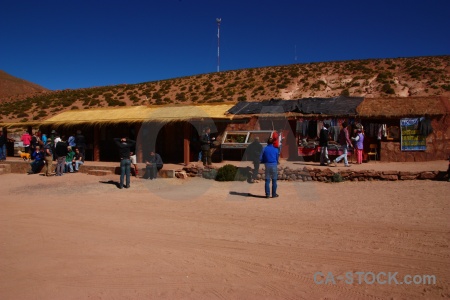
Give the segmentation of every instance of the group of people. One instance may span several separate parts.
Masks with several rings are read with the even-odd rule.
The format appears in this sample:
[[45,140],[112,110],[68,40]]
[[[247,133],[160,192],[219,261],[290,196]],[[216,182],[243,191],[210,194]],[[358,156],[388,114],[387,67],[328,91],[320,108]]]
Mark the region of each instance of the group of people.
[[[120,189],[126,188],[130,188],[131,165],[133,165],[136,177],[138,176],[138,170],[135,151],[136,145],[136,141],[133,140],[126,137],[120,138],[114,138],[115,143],[118,148],[120,159],[120,170],[121,170],[119,186]],[[149,154],[145,159],[146,171],[143,178],[152,180],[157,178],[157,174],[163,167],[163,162],[161,156],[152,149]]]
[[[348,162],[348,151],[350,147],[354,147],[356,154],[356,158],[357,164],[362,164],[363,159],[364,139],[365,137],[363,128],[361,124],[357,124],[356,127],[355,132],[353,137],[350,137],[349,131],[350,127],[347,122],[343,122],[342,127],[340,131],[338,141],[342,149],[343,153],[332,161],[335,167],[339,161],[344,160],[344,167],[350,167],[350,164]],[[329,166],[331,162],[328,156],[328,143],[330,139],[329,128],[329,124],[324,124],[320,132],[319,139],[319,146],[321,147],[320,160],[320,166]]]
[[77,135],[71,135],[68,139],[63,135],[60,136],[54,129],[48,138],[45,133],[41,135],[36,132],[34,132],[32,136],[27,132],[23,134],[21,139],[24,145],[25,149],[31,151],[31,159],[34,160],[30,163],[31,169],[27,174],[38,174],[45,165],[44,176],[53,176],[53,161],[56,161],[55,176],[61,176],[67,172],[71,173],[79,171],[80,166],[84,164],[86,142],[85,144],[85,139],[80,130],[77,131]]

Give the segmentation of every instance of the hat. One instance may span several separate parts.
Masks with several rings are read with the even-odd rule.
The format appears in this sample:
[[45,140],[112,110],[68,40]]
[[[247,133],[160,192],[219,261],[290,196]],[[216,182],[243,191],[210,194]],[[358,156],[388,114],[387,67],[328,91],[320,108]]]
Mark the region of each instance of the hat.
[[52,139],[47,139],[47,143],[51,143],[52,141]]

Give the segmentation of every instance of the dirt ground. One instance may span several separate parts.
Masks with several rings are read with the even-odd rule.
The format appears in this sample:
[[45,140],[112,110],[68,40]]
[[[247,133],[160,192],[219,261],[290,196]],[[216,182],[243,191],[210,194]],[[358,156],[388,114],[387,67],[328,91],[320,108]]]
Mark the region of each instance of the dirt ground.
[[[279,198],[264,199],[263,183],[230,182],[222,183],[198,178],[145,180],[132,178],[131,188],[121,190],[116,187],[117,175],[100,177],[83,174],[67,174],[61,177],[45,177],[37,175],[8,174],[0,176],[0,299],[316,299],[450,299],[450,242],[449,201],[450,183],[441,181],[355,182],[334,183],[300,182],[279,182]],[[400,284],[405,275],[434,275],[437,282],[430,284]],[[396,278],[399,284],[381,275],[375,283],[369,272],[380,275],[398,272]],[[340,280],[341,276],[348,280],[351,273],[354,282]],[[357,272],[366,272],[361,281]]]

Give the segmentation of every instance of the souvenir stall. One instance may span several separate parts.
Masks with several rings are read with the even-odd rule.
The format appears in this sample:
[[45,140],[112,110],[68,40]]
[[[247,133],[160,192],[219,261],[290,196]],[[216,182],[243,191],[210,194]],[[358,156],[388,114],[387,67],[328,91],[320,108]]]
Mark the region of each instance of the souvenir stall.
[[[321,119],[318,117],[312,117],[304,118],[302,117],[297,119],[296,128],[298,144],[298,156],[305,158],[309,157],[315,161],[318,161],[321,150],[319,143],[320,130],[322,129],[324,124],[329,124],[329,129],[330,139],[328,145],[328,157],[333,158],[343,154],[343,150],[338,141],[339,133],[341,129],[341,125],[344,121],[350,124],[350,130],[349,128],[350,137],[356,122],[355,124],[354,118],[345,118]],[[350,157],[353,153],[353,148],[348,148],[348,154]]]
[[283,147],[283,157],[292,160],[303,158],[317,159],[320,150],[318,138],[321,129],[324,123],[330,124],[330,131],[333,137],[330,142],[329,151],[329,155],[333,156],[337,156],[343,153],[341,148],[337,141],[340,129],[340,124],[345,121],[353,123],[356,116],[356,108],[364,99],[360,97],[339,97],[330,98],[308,98],[293,100],[284,100],[272,99],[267,101],[257,102],[240,102],[227,112],[233,115],[233,120],[246,117],[258,118],[258,122],[254,125],[252,129],[268,129],[277,130],[282,129],[285,140]]
[[440,159],[447,159],[450,154],[450,120],[448,116],[450,109],[450,103],[449,98],[438,96],[436,97],[381,98],[366,98],[357,109],[358,117],[362,119],[365,133],[365,147],[367,156],[373,155],[375,159],[388,162],[426,161]]
[[[326,123],[329,125],[329,129],[330,139],[328,147],[328,154],[331,159],[343,154],[343,150],[338,141],[339,133],[343,122],[347,122],[350,126],[349,132],[351,136],[355,126],[356,109],[363,99],[359,97],[336,97],[334,98],[315,98],[299,99],[298,110],[302,115],[296,118],[296,132],[298,148],[298,155],[299,157],[312,159],[316,161],[319,159],[321,148],[319,145],[319,139],[320,131]],[[349,157],[353,154],[353,147],[348,150]]]
[[[342,150],[338,142],[338,138],[342,123],[346,121],[350,126],[349,132],[352,137],[355,133],[356,124],[361,124],[365,135],[364,144],[363,160],[400,161],[422,161],[448,158],[450,154],[450,139],[449,118],[450,105],[449,98],[440,96],[432,97],[403,97],[379,98],[341,97],[331,98],[306,98],[294,100],[281,100],[275,99],[258,102],[240,102],[227,111],[233,121],[227,126],[227,130],[278,130],[284,127],[285,143],[283,147],[283,157],[291,160],[300,159],[318,160],[320,155],[319,134],[323,124],[328,123],[331,139],[329,143],[328,152],[331,158],[342,154]],[[349,153],[351,160],[353,151],[351,147]],[[239,120],[243,122],[238,125],[234,124]]]

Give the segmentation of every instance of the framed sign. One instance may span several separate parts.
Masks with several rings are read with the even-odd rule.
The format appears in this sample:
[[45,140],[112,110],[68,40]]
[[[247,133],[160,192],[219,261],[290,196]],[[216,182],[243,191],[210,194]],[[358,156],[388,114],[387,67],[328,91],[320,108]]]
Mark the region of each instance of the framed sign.
[[419,118],[406,118],[400,120],[401,140],[401,151],[426,151],[426,137],[420,134],[419,127]]

